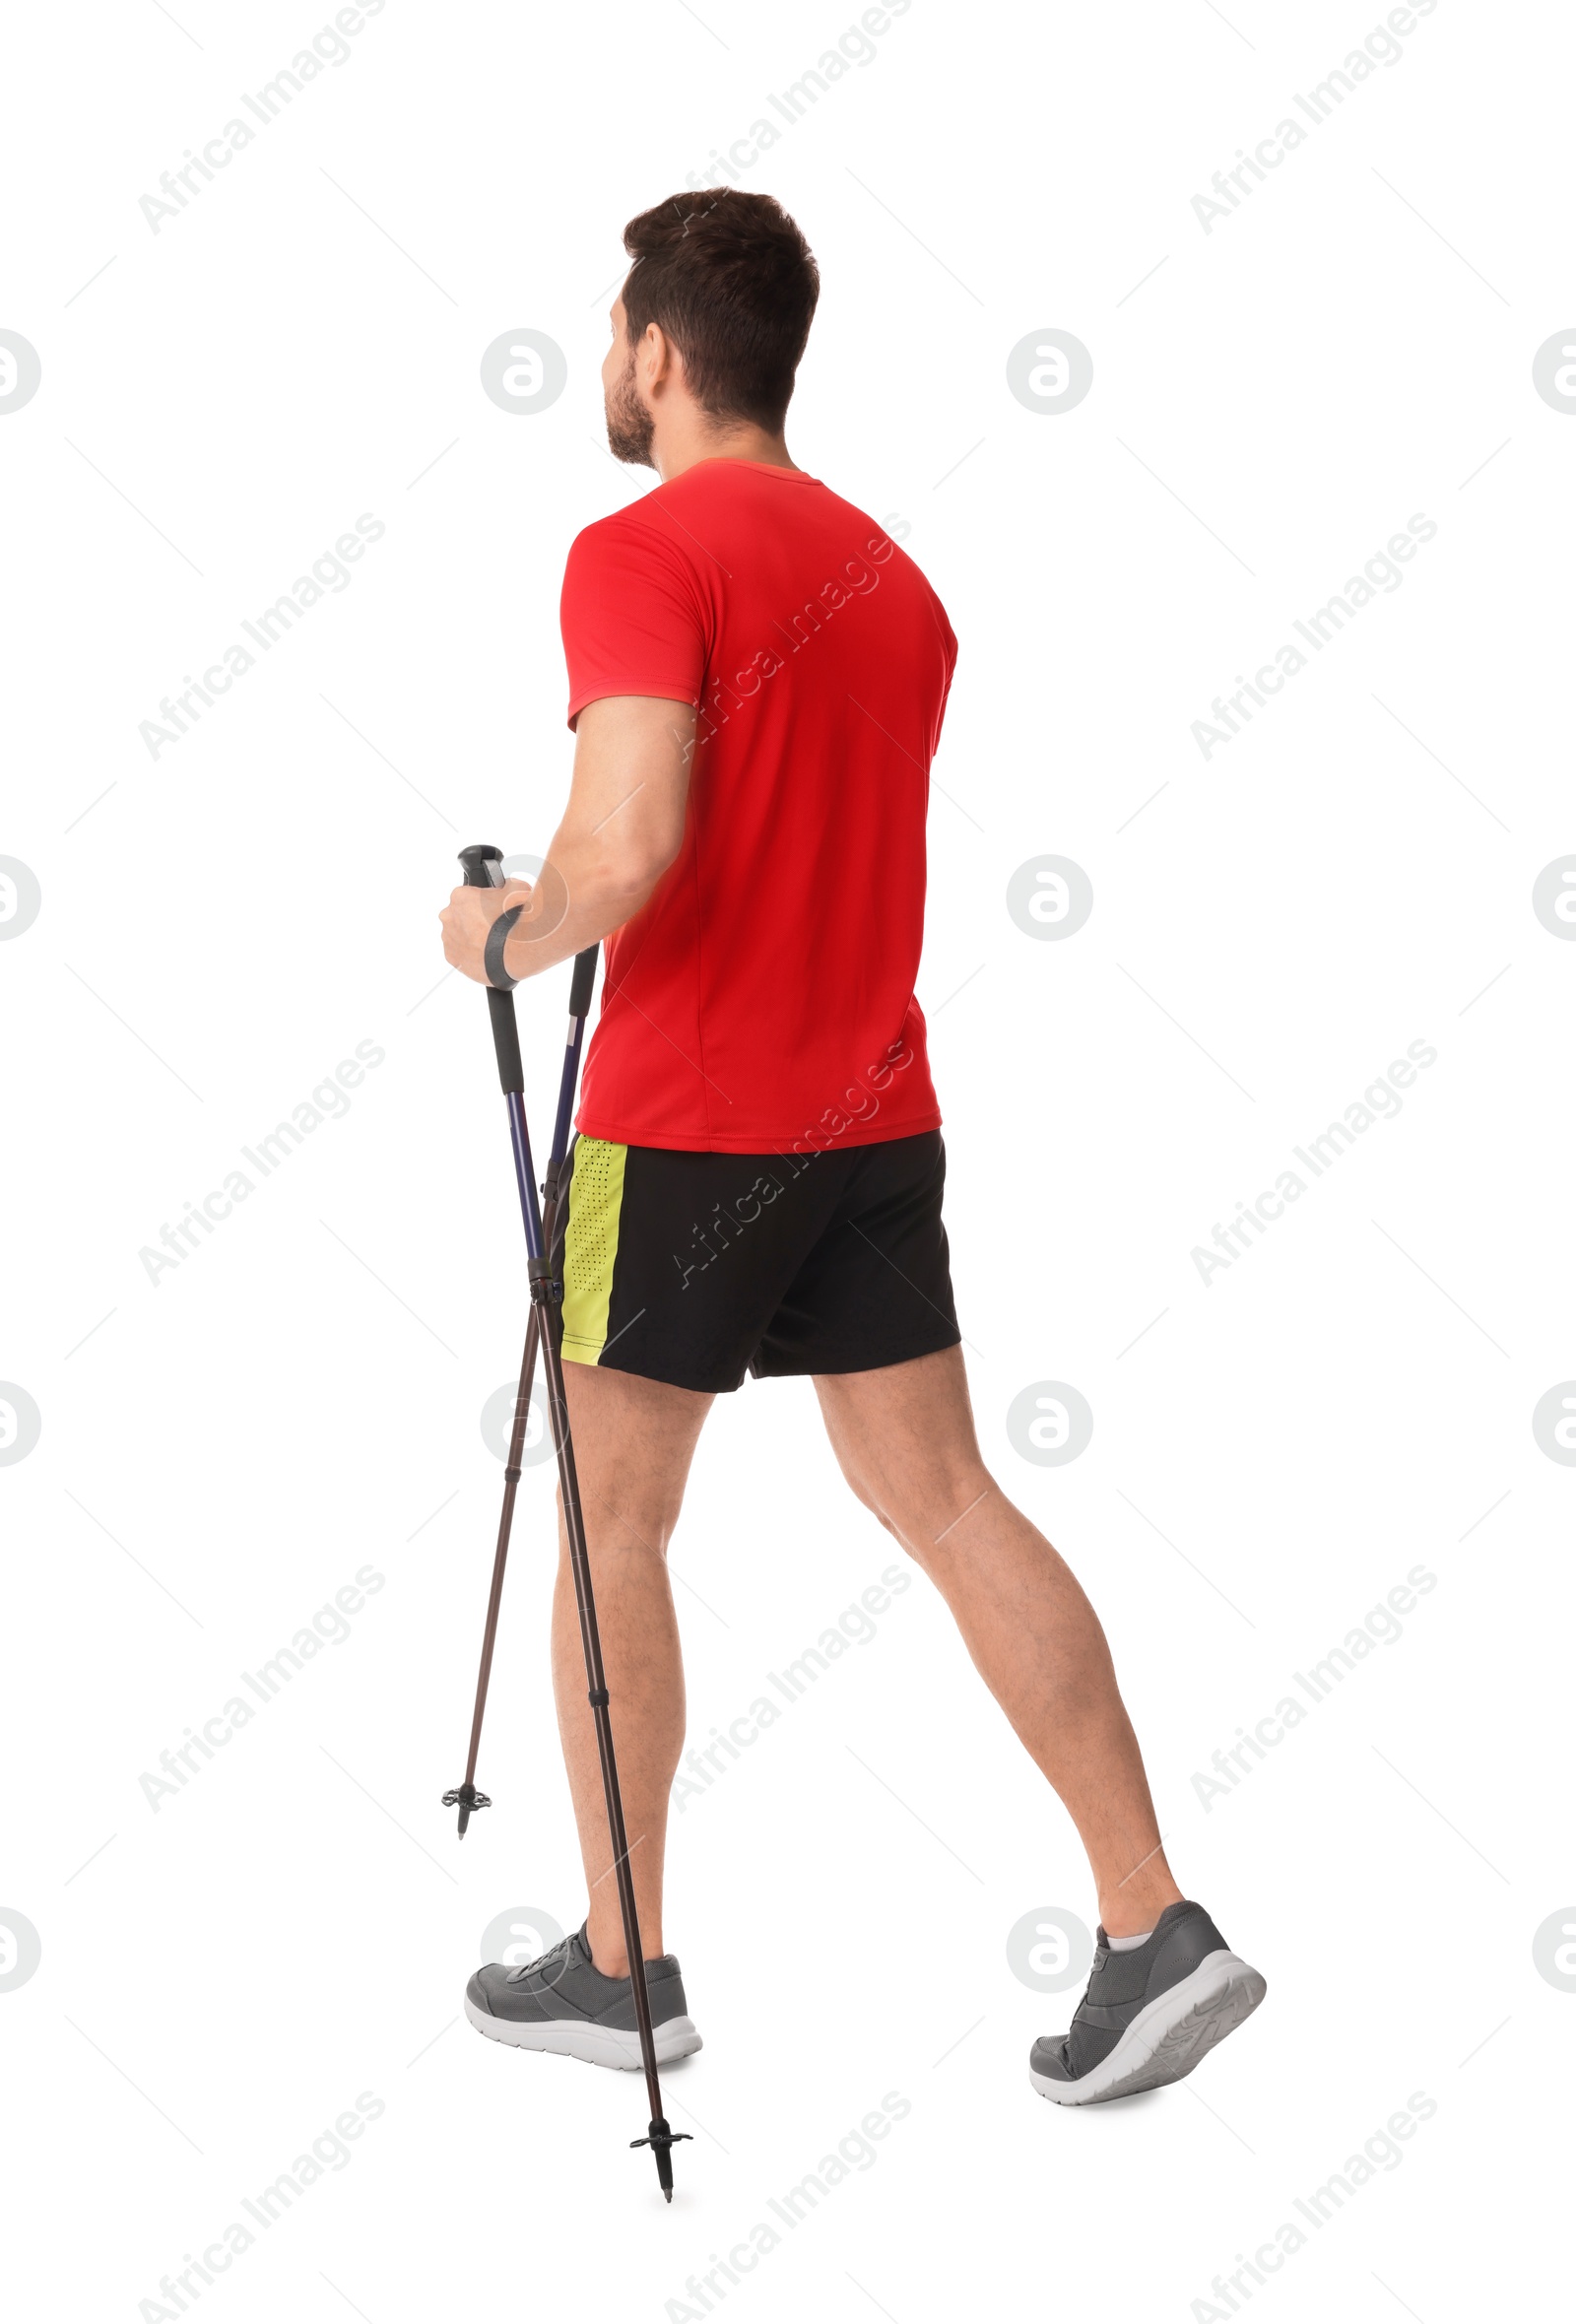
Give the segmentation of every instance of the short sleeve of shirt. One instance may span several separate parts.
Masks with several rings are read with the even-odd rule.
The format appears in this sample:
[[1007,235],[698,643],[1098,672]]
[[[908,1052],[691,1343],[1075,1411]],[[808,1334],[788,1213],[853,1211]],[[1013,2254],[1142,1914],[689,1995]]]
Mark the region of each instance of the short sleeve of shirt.
[[589,701],[613,696],[647,696],[699,705],[705,662],[705,624],[693,581],[682,554],[650,524],[620,514],[588,527],[577,536],[569,552],[560,600],[560,626],[569,681],[569,727]]

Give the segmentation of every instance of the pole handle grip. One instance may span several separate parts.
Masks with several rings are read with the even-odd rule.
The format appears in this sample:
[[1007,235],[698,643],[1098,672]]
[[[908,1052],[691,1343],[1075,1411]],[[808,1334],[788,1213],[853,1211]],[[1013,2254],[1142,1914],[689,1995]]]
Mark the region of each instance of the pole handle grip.
[[501,849],[488,843],[477,843],[459,850],[459,859],[465,874],[464,885],[472,887],[498,887],[504,884]]
[[599,950],[598,944],[593,944],[575,956],[569,996],[568,1013],[571,1019],[584,1019],[589,1011]]
[[[501,1091],[506,1095],[523,1094],[523,1069],[512,993],[487,987],[487,996]],[[459,855],[467,886],[481,888],[503,886],[502,853],[495,845],[481,843],[462,848]]]

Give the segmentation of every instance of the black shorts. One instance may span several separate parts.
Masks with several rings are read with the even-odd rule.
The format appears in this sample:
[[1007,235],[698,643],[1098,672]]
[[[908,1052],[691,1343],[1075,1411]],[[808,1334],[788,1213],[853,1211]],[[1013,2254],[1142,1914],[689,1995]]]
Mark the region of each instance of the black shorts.
[[563,1285],[562,1357],[704,1392],[736,1391],[745,1377],[857,1371],[901,1362],[959,1343],[942,1211],[946,1154],[939,1130],[894,1140],[813,1154],[733,1155],[618,1145],[586,1136],[576,1140],[556,1256]]

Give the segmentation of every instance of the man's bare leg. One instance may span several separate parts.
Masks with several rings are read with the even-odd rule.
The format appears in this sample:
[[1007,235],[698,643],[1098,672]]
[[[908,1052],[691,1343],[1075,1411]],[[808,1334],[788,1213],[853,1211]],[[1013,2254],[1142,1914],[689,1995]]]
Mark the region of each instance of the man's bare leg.
[[[685,1694],[679,1636],[664,1554],[678,1516],[693,1451],[711,1397],[614,1370],[567,1361],[563,1369],[643,1952],[648,1960],[662,1954],[662,1881],[667,1810],[685,1734]],[[590,1896],[588,1937],[595,1965],[610,1977],[629,1974],[574,1591],[559,1506],[559,1561],[553,1610],[553,1674],[558,1716]]]
[[852,1489],[907,1550],[946,1599],[976,1666],[1035,1761],[1062,1798],[1079,1831],[1094,1872],[1102,1923],[1111,1937],[1146,1933],[1180,1892],[1166,1864],[1139,1747],[1121,1699],[1104,1631],[1077,1580],[1049,1542],[1005,1496],[981,1462],[960,1351],[952,1349],[882,1369],[815,1378],[832,1447]]

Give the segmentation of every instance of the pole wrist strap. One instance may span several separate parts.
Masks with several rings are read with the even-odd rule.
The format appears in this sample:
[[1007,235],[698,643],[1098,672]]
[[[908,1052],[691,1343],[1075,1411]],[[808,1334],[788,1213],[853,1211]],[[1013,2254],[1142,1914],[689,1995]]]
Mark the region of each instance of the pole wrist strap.
[[504,964],[504,947],[524,906],[517,905],[497,915],[492,926],[485,945],[484,962],[488,981],[492,990],[511,991],[520,980],[509,974]]

